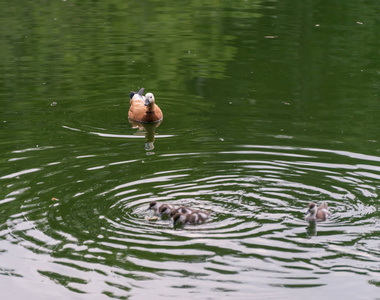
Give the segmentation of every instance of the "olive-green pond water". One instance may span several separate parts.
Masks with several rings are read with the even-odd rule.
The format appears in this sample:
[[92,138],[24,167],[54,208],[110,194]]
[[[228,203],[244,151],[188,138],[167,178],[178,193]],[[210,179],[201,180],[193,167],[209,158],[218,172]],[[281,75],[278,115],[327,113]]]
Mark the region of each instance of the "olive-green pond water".
[[[379,299],[380,291],[380,143],[380,23],[378,2],[358,1],[88,1],[68,0],[64,1],[0,1],[0,284],[2,299],[169,299],[174,296],[183,299],[328,299],[334,296],[349,299]],[[152,222],[145,220],[147,204],[153,200],[212,211],[211,218],[204,224],[173,228],[170,220],[165,218]],[[129,92],[142,88],[153,93],[164,114],[163,122],[157,127],[138,128],[128,120]],[[329,204],[330,218],[313,226],[303,220],[310,201]]]

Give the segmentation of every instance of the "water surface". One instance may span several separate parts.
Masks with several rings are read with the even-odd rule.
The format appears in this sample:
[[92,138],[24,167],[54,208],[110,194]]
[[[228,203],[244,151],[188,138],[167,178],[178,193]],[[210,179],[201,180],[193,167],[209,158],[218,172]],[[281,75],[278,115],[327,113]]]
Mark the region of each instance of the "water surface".
[[[200,3],[192,1],[107,2],[56,1],[48,4],[30,2],[1,4],[0,73],[0,269],[2,294],[9,299],[23,299],[27,296],[42,299],[133,299],[177,297],[207,299],[223,298],[262,299],[330,297],[338,291],[341,297],[360,299],[377,299],[380,285],[379,190],[380,185],[379,126],[379,82],[377,6],[350,1],[339,3],[248,1]],[[149,201],[167,202],[213,211],[210,221],[202,225],[174,228],[167,219],[150,222],[144,219]],[[137,127],[127,119],[129,91],[142,88],[154,93],[165,119],[158,127]],[[327,202],[332,213],[330,219],[315,226],[307,224],[303,219],[309,201]]]

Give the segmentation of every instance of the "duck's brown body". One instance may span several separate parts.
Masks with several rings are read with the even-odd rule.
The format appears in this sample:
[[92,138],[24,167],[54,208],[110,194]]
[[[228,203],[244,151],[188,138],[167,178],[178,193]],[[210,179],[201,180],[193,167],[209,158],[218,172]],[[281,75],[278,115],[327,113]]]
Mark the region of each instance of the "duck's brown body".
[[155,100],[153,94],[149,93],[144,97],[141,92],[137,93],[131,94],[130,107],[128,115],[130,119],[140,122],[149,123],[153,123],[158,122],[163,119],[163,115],[161,109],[155,104]]
[[159,121],[162,120],[163,116],[161,109],[156,105],[154,103],[153,107],[145,106],[145,105],[142,100],[134,100],[131,104],[128,115],[130,119],[141,122],[148,123],[154,123]]

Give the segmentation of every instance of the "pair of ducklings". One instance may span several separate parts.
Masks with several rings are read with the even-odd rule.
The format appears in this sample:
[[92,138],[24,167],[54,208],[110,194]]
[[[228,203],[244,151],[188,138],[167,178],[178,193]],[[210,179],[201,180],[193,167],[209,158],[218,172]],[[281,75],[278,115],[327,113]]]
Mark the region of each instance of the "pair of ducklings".
[[169,204],[162,203],[158,203],[155,201],[151,201],[147,210],[153,210],[154,214],[160,216],[167,215],[173,219],[173,225],[195,224],[199,224],[204,223],[208,219],[210,215],[209,211],[198,210],[183,206],[177,207],[173,205]]

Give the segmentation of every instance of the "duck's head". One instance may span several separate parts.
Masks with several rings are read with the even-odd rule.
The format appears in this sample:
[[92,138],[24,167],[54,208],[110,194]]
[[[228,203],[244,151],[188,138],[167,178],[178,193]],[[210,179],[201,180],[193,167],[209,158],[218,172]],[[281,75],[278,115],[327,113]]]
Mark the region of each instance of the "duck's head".
[[167,206],[162,206],[161,208],[160,206],[159,213],[159,217],[160,217],[167,212],[168,208]]
[[182,215],[181,213],[176,213],[173,217],[173,226],[177,225],[177,224],[179,221]]
[[308,210],[306,214],[306,215],[309,214],[315,214],[317,209],[315,203],[311,202],[311,204],[310,202],[308,206]]
[[149,203],[149,206],[147,210],[149,210],[154,209],[154,208],[157,204],[157,202],[155,201],[153,201]]
[[145,106],[147,106],[151,105],[155,103],[155,99],[153,94],[151,93],[147,93],[145,96]]

